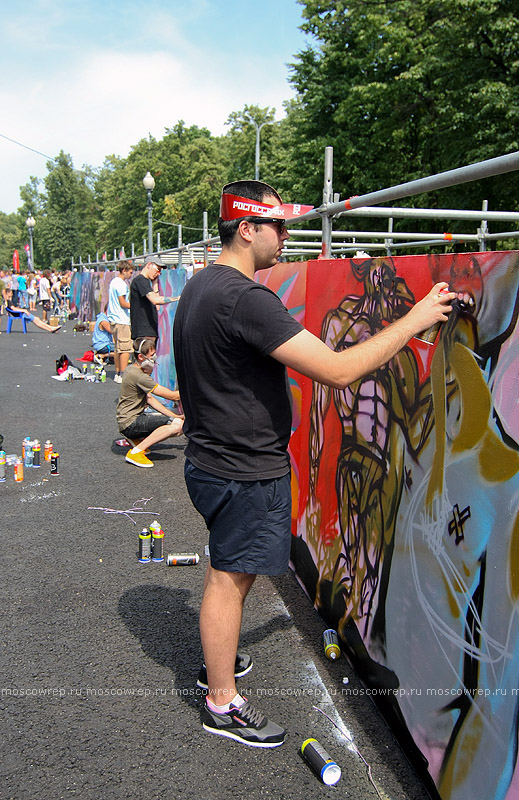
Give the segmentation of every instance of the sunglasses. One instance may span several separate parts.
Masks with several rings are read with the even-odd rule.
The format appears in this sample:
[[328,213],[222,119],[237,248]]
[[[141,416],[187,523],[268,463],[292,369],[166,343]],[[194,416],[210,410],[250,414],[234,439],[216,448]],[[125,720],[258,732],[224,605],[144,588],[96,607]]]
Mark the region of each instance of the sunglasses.
[[278,232],[281,236],[287,229],[285,221],[280,219],[258,218],[254,218],[250,220],[255,224],[274,224],[278,226]]

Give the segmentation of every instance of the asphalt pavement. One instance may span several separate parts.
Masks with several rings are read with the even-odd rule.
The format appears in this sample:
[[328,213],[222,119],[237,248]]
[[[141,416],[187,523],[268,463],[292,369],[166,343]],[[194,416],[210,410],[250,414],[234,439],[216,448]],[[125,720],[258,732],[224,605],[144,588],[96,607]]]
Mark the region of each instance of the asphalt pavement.
[[[31,325],[26,336],[18,328],[8,335],[4,316],[0,326],[0,429],[7,454],[20,453],[24,437],[50,439],[60,455],[60,475],[50,475],[49,464],[25,470],[24,482],[14,482],[12,467],[1,487],[3,578],[1,587],[0,730],[2,741],[0,799],[21,800],[76,798],[91,800],[282,798],[312,800],[331,793],[338,798],[420,800],[428,796],[423,784],[344,656],[334,663],[327,661],[322,650],[324,624],[290,571],[279,579],[257,578],[245,609],[241,649],[253,655],[254,669],[240,681],[239,688],[260,710],[289,730],[284,746],[271,750],[254,749],[202,730],[198,713],[204,698],[195,684],[202,657],[197,622],[205,568],[207,536],[204,523],[191,506],[183,481],[184,437],[157,445],[150,454],[155,468],[146,470],[126,464],[115,420],[118,387],[109,366],[107,383],[54,381],[56,359],[66,353],[74,363],[90,346],[90,335],[73,334],[71,321],[58,334],[48,334]],[[157,518],[165,532],[164,552],[199,552],[201,561],[195,566],[175,567],[137,562],[138,532]],[[334,788],[324,786],[298,754],[303,740],[315,736],[342,768],[342,778]]]

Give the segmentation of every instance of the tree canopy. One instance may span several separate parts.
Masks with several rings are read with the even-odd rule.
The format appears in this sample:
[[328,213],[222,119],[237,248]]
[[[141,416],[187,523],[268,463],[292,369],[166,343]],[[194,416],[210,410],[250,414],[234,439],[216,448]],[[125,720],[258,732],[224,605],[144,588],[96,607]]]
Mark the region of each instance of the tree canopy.
[[[515,0],[319,0],[302,0],[304,21],[303,27],[317,42],[299,54],[291,67],[292,81],[298,92],[300,106],[294,119],[293,144],[311,191],[319,189],[319,171],[310,169],[327,145],[333,145],[335,158],[334,183],[344,196],[363,193],[518,150],[519,80],[519,25]],[[484,186],[475,183],[453,188],[419,201],[446,207],[481,207],[481,198],[488,198],[491,209],[515,208],[518,184],[516,173],[506,179],[488,180]]]

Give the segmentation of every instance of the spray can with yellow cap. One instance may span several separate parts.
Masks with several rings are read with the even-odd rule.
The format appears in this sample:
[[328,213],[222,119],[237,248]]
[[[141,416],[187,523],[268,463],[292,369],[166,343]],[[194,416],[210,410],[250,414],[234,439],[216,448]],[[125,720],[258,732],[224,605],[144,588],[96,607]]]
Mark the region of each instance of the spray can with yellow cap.
[[341,769],[321,745],[315,738],[309,738],[302,743],[301,750],[303,757],[321,779],[324,784],[329,786],[334,785],[341,779]]
[[335,630],[331,629],[326,629],[323,634],[323,640],[325,656],[330,660],[334,661],[338,659],[341,653],[337,634]]
[[152,551],[152,562],[164,562],[163,548],[164,532],[158,522],[154,521],[150,526]]

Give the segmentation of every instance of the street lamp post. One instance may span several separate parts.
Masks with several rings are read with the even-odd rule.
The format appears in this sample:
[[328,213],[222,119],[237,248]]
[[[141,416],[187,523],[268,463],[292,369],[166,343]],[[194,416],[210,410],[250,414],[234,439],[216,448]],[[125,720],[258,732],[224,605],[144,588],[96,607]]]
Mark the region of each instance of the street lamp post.
[[148,224],[148,254],[152,253],[153,236],[152,225],[152,192],[155,186],[155,181],[149,170],[143,179],[143,184],[147,192],[147,202]]
[[262,128],[266,125],[271,124],[275,124],[279,121],[274,120],[270,121],[264,121],[263,123],[259,124],[254,120],[252,116],[247,115],[247,119],[253,124],[256,130],[256,137],[255,160],[255,180],[259,180],[260,154],[260,132]]
[[33,214],[29,214],[26,221],[26,225],[28,230],[29,235],[29,239],[31,270],[34,270],[33,244],[33,232],[35,225],[35,221],[32,215]]

